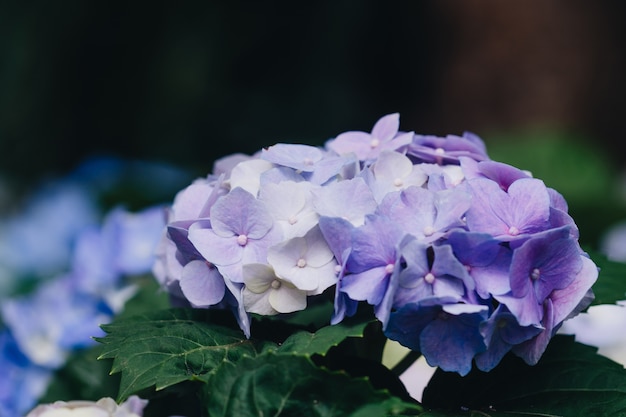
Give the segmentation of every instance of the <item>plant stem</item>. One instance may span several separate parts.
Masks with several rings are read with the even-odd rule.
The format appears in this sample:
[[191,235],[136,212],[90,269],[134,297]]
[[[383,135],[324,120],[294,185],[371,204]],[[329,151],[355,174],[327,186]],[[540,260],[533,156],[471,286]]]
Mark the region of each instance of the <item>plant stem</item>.
[[399,376],[407,370],[421,355],[421,353],[416,351],[411,351],[405,355],[391,370],[396,376]]

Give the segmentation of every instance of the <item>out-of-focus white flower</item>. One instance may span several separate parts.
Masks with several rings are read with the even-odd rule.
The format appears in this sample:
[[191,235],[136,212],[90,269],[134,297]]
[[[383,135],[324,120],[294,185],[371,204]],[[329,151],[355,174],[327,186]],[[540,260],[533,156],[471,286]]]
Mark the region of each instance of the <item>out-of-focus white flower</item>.
[[72,401],[66,402],[62,401],[58,401],[51,404],[43,404],[36,407],[28,413],[26,417],[141,417],[144,409],[148,402],[136,396],[130,396],[127,401],[118,405],[112,398],[102,398],[96,402],[90,401]]
[[598,353],[626,366],[626,336],[623,331],[626,324],[626,301],[618,301],[617,305],[597,305],[589,307],[588,311],[564,322],[560,332],[566,334],[574,334],[577,341],[581,343],[593,346],[598,347]]
[[[574,334],[577,341],[593,346],[598,347],[598,353],[626,366],[626,335],[623,331],[626,325],[626,300],[617,301],[617,305],[598,305],[592,306],[584,313],[564,322],[560,332],[567,334]],[[626,262],[626,222],[622,222],[610,228],[604,235],[600,244],[601,251],[611,260],[617,262]]]
[[611,260],[621,262],[626,262],[626,221],[624,221],[611,227],[604,235],[600,244],[602,252]]

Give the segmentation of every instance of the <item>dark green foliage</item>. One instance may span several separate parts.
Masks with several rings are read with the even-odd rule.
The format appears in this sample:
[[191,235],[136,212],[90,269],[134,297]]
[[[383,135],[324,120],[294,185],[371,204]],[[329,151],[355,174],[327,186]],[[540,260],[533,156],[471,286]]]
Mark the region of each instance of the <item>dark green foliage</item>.
[[483,416],[505,416],[517,415],[582,417],[593,416],[626,416],[626,371],[623,366],[597,354],[594,348],[574,342],[573,337],[565,336],[556,336],[537,365],[529,366],[513,355],[507,356],[495,369],[488,373],[474,370],[464,378],[456,374],[437,371],[424,392],[423,405],[429,408],[447,409],[452,411],[479,410]]

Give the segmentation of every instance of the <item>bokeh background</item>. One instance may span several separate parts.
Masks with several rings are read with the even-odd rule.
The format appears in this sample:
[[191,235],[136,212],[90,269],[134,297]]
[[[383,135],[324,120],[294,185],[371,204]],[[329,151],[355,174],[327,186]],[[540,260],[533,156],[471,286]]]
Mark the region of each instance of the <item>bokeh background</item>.
[[613,1],[551,1],[504,2],[493,0],[379,2],[370,0],[306,2],[272,1],[103,2],[36,0],[0,3],[0,174],[12,197],[33,187],[44,178],[68,173],[88,157],[106,155],[171,164],[188,170],[190,177],[207,174],[216,158],[235,152],[250,153],[277,142],[319,144],[345,130],[367,130],[385,113],[401,112],[401,128],[419,133],[459,134],[468,129],[486,140],[491,157],[530,170],[566,196],[585,242],[594,246],[606,228],[626,218],[623,171],[626,164],[623,121],[626,110],[625,2]]

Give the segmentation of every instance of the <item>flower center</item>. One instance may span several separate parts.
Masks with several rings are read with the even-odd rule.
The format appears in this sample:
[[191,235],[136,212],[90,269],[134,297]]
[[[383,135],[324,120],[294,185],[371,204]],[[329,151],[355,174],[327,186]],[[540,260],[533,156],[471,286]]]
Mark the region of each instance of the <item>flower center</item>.
[[307,264],[306,260],[303,258],[299,258],[296,264],[296,266],[300,268],[304,268]]
[[423,232],[425,236],[429,236],[433,235],[435,231],[434,227],[430,226],[426,226],[423,230]]
[[435,276],[431,273],[430,272],[425,275],[424,280],[429,284],[433,284],[435,280]]
[[517,236],[520,232],[518,228],[514,226],[511,226],[508,231],[508,234],[513,236]]
[[303,162],[305,166],[310,166],[314,165],[314,161],[310,158],[304,158]]
[[377,138],[373,138],[370,142],[370,146],[371,148],[375,148],[379,146],[380,144],[380,140]]
[[396,178],[395,180],[394,178],[393,185],[396,187],[402,187],[403,185],[404,184],[402,179],[400,178]]
[[385,265],[385,273],[387,274],[391,274],[393,272],[394,268],[394,264],[390,264],[392,263]]
[[531,272],[530,277],[531,279],[536,281],[537,280],[540,278],[540,271],[538,268],[534,268]]
[[440,148],[436,148],[434,152],[435,152],[435,154],[439,155],[443,155],[445,154],[445,150],[443,148],[439,147]]
[[292,216],[288,218],[288,222],[290,225],[294,225],[295,224],[299,221],[298,220],[295,216]]
[[342,268],[341,265],[335,265],[334,269],[335,273],[335,274],[339,274],[340,273]]
[[248,237],[244,234],[242,234],[238,236],[236,240],[237,240],[237,242],[240,246],[244,246],[246,245],[248,241]]
[[271,284],[271,288],[275,289],[279,289],[281,286],[281,282],[278,280],[273,280]]

